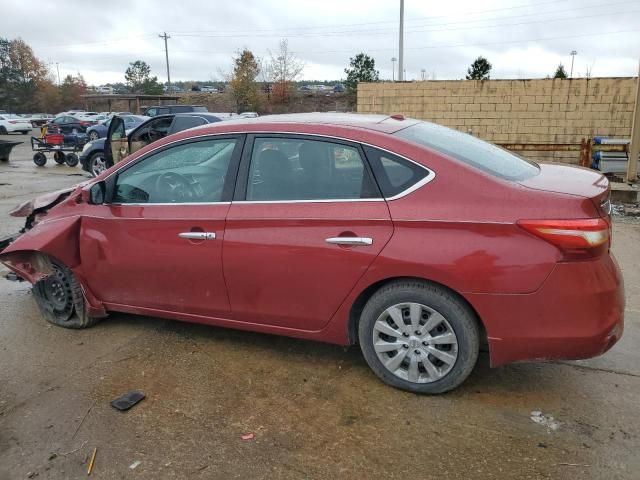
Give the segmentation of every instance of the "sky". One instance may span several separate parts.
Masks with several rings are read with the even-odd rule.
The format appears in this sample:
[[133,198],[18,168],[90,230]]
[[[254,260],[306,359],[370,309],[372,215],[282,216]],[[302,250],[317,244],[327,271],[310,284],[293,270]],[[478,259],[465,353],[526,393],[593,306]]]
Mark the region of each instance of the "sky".
[[[129,63],[139,59],[148,63],[161,82],[166,81],[164,42],[158,35],[166,31],[171,37],[168,41],[171,80],[222,80],[232,69],[232,59],[239,49],[247,48],[266,61],[282,39],[288,40],[290,50],[305,64],[301,80],[336,80],[345,78],[344,69],[356,53],[363,52],[373,57],[381,79],[392,79],[393,59],[398,57],[399,0],[324,0],[320,2],[284,0],[254,0],[208,1],[182,0],[36,1],[0,0],[0,37],[24,39],[57,77],[56,63],[61,77],[80,72],[89,84],[96,85],[124,81],[124,73]],[[493,66],[491,78],[543,78],[553,74],[558,64],[563,63],[568,73],[571,67],[571,51],[576,51],[573,76],[637,76],[640,57],[640,0],[451,0],[447,1],[405,0],[404,79],[461,79],[474,58],[485,56]]]

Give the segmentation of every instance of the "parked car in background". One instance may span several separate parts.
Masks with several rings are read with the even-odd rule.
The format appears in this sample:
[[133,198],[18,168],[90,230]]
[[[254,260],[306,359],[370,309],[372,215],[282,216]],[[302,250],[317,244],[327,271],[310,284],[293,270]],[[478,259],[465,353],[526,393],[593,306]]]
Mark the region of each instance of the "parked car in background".
[[[217,122],[231,118],[229,114],[217,114],[192,112],[188,113],[173,114],[157,116],[147,120],[131,129],[124,123],[124,135],[129,141],[124,148],[125,155],[159,139],[174,133],[201,125]],[[113,153],[105,154],[105,148],[106,138],[101,138],[86,143],[80,157],[80,162],[84,170],[96,176],[113,165]],[[114,135],[118,135],[117,143],[121,146],[120,135],[122,135],[122,127]]]
[[191,90],[191,91],[198,92],[199,92],[203,89],[198,85],[192,85]]
[[54,133],[56,132],[66,134],[72,134],[85,133],[87,128],[97,123],[89,120],[83,120],[70,115],[64,115],[56,118],[46,124],[47,129],[49,133]]
[[37,113],[35,114],[30,114],[25,116],[26,119],[29,120],[34,128],[41,126],[52,120],[54,118],[53,115],[41,113]]
[[346,91],[346,89],[344,85],[342,84],[336,84],[333,88],[333,92],[336,93],[342,93]]
[[[399,116],[304,114],[222,122],[175,134],[137,152],[94,180],[20,206],[13,215],[27,217],[24,234],[15,234],[0,253],[0,260],[16,274],[34,284],[33,295],[46,320],[61,327],[88,328],[110,312],[129,312],[348,345],[358,344],[369,367],[385,384],[412,392],[434,394],[454,389],[468,377],[477,362],[480,345],[487,342],[492,367],[523,360],[579,359],[601,355],[622,337],[625,300],[622,276],[611,251],[610,185],[599,172],[561,165],[534,163],[472,136],[448,128]],[[114,152],[144,139],[125,137],[123,121],[110,127]]]
[[240,117],[245,118],[256,118],[259,116],[257,112],[244,112],[237,115]]
[[[105,137],[109,126],[113,117],[105,119],[107,120],[87,128],[86,133],[90,142],[97,139]],[[134,115],[117,115],[124,120],[126,130],[129,130],[134,128],[149,119],[150,117]]]
[[153,117],[159,115],[182,113],[195,112],[207,112],[208,110],[206,106],[200,105],[162,105],[160,106],[155,106],[147,107],[143,112],[143,116]]
[[219,90],[215,87],[210,85],[206,85],[201,87],[201,91],[207,93],[217,93],[218,91]]
[[30,133],[32,129],[32,125],[29,119],[13,114],[0,114],[0,135],[5,135],[9,133],[16,133],[16,132],[24,134]]

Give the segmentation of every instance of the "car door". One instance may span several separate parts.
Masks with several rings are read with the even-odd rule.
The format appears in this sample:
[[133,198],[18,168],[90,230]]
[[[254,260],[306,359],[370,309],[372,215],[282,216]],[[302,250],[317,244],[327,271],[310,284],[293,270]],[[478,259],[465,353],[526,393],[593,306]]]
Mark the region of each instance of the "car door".
[[222,247],[225,219],[230,203],[243,137],[232,135],[181,142],[151,153],[115,172],[105,180],[108,203],[97,206],[91,216],[84,217],[81,229],[81,254],[89,288],[109,309],[129,311],[141,309],[207,317],[229,317],[229,306],[222,268]]
[[225,276],[234,318],[243,321],[311,331],[322,329],[391,237],[393,228],[386,202],[382,199],[361,149],[358,145],[340,140],[297,136],[257,135],[248,137],[234,199],[227,217],[223,258]]

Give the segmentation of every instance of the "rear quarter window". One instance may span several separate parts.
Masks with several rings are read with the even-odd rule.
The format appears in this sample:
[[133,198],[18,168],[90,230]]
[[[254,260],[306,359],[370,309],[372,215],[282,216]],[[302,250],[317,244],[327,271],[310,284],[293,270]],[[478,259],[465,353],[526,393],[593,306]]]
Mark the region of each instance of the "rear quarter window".
[[520,181],[535,176],[540,172],[537,164],[495,145],[470,135],[445,127],[431,123],[424,122],[416,124],[394,133],[395,136],[405,139],[424,146],[430,149],[472,166],[498,178],[514,181]]
[[391,153],[368,146],[364,146],[365,153],[368,159],[380,188],[385,198],[389,199],[398,195],[410,189],[427,177],[431,173],[426,168]]

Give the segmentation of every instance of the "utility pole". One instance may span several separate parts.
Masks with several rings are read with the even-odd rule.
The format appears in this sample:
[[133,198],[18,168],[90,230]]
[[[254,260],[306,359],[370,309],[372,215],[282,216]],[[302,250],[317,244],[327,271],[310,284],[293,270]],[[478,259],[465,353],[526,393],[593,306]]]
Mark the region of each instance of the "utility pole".
[[400,12],[399,35],[399,50],[398,73],[398,78],[400,82],[404,80],[403,72],[404,74],[403,61],[403,53],[404,47],[403,42],[404,20],[404,0],[400,0]]
[[626,181],[629,182],[636,183],[638,171],[638,157],[640,153],[640,68],[638,76],[636,80],[636,92],[634,112],[632,123],[631,136],[631,142],[629,146],[628,165],[627,163]]
[[392,57],[391,59],[392,63],[392,81],[395,81],[395,62],[397,61],[396,57]]
[[159,37],[164,39],[165,49],[166,60],[167,76],[167,91],[171,92],[170,91],[171,84],[170,79],[170,73],[169,62],[168,51],[167,40],[172,37],[170,37],[166,32],[163,32],[163,35],[158,35]]
[[60,77],[59,68],[59,64],[60,63],[56,62],[57,75],[58,81],[58,87],[60,87]]
[[572,50],[570,53],[570,54],[572,57],[571,68],[570,73],[570,77],[568,78],[572,78],[573,74],[573,70],[574,64],[575,55],[577,55],[577,51],[576,50]]

